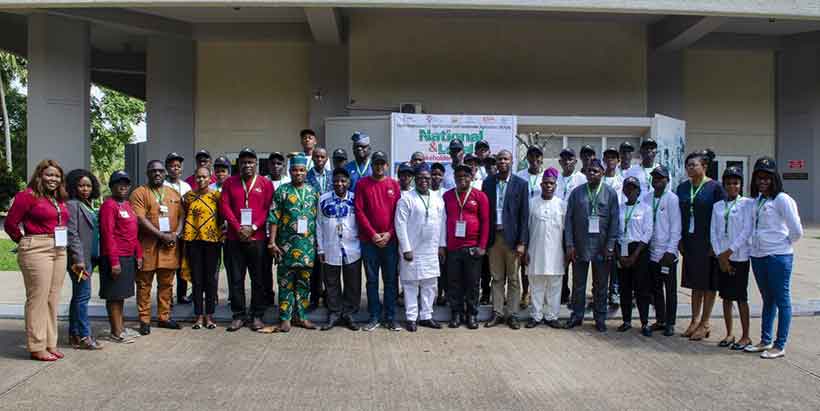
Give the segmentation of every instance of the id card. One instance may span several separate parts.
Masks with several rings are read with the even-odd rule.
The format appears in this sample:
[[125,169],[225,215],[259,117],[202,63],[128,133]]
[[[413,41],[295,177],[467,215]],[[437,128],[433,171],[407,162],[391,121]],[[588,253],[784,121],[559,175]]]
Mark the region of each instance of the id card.
[[498,225],[502,225],[503,223],[503,209],[499,208],[497,208],[496,211],[496,224]]
[[307,234],[308,230],[308,222],[306,217],[299,217],[297,221],[297,233],[300,234]]
[[159,208],[160,213],[165,214],[167,214],[169,210],[167,206],[165,205],[160,205]]
[[694,216],[690,216],[689,223],[689,230],[688,230],[690,234],[694,234],[695,232],[695,221]]
[[598,234],[600,233],[599,222],[599,217],[597,216],[590,216],[589,219],[589,228],[588,233],[593,234]]
[[667,275],[670,273],[670,267],[666,266],[662,266],[660,270],[661,273]]
[[626,241],[622,241],[620,245],[620,257],[627,257],[629,256],[628,245],[628,240],[624,240]]
[[162,232],[169,232],[171,231],[169,218],[166,216],[161,216],[163,217],[159,217],[158,224],[159,222],[159,231]]
[[56,226],[54,233],[55,243],[55,247],[67,247],[67,228],[64,226]]
[[462,220],[460,220],[456,222],[455,232],[455,236],[458,238],[462,238],[466,237],[466,221]]
[[251,226],[252,224],[252,209],[248,208],[243,208],[240,210],[241,216],[241,220],[240,225],[245,226]]
[[126,218],[126,219],[130,217],[127,211],[125,210],[121,210],[120,209],[119,214],[121,218]]

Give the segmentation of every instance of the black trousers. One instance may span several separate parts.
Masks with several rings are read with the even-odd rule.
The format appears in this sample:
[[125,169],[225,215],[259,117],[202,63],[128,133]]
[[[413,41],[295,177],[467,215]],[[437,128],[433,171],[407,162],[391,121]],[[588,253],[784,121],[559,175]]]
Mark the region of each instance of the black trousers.
[[[271,265],[266,262],[268,254],[265,241],[259,240],[244,242],[236,240],[227,240],[225,246],[225,253],[230,256],[226,260],[226,268],[230,282],[231,296],[231,309],[234,319],[244,318],[250,316],[258,318],[262,317],[266,309],[270,304],[270,297],[273,285]],[[245,275],[246,271],[250,274],[251,284],[251,300],[250,309],[247,309],[245,291]]]
[[361,301],[362,279],[362,260],[360,259],[352,263],[340,266],[324,264],[324,282],[327,294],[326,299],[326,306],[331,314],[340,314],[344,318],[349,318],[359,311]]
[[619,295],[621,287],[620,284],[621,283],[620,278],[619,268],[616,259],[613,259],[611,269],[610,267],[609,288],[609,294],[610,296],[614,294]]
[[447,292],[447,288],[448,280],[446,259],[445,262],[439,264],[440,274],[437,280],[438,296],[444,296]]
[[176,270],[176,297],[178,301],[187,296],[188,282],[181,277],[182,270]]
[[[629,323],[632,318],[632,303],[633,293],[637,301],[638,311],[642,326],[648,323],[648,314],[654,286],[648,267],[649,259],[649,253],[647,247],[640,254],[635,264],[629,267],[619,267],[619,273],[621,277],[620,290],[620,306],[624,323]],[[640,243],[638,242],[633,242],[628,245],[629,254],[631,255]]]
[[669,273],[665,274],[661,272],[661,264],[649,261],[649,269],[653,282],[653,297],[657,322],[669,326],[674,326],[676,321],[677,307],[677,264],[673,263],[669,268]]
[[448,288],[447,298],[452,313],[457,314],[477,315],[478,311],[479,283],[481,275],[482,257],[470,255],[469,250],[466,248],[455,251],[448,251],[447,256]]
[[[215,306],[217,295],[218,281],[217,266],[219,258],[219,253],[220,243],[216,242],[196,241],[191,241],[186,244],[186,249],[191,271],[191,276],[193,287],[193,302],[195,315],[213,314],[215,310]],[[204,295],[204,313],[203,310],[203,293]]]
[[323,277],[325,269],[324,265],[320,264],[314,264],[310,280],[310,293],[311,291],[310,303],[313,305],[318,304],[319,299],[323,295],[322,291],[323,287]]
[[573,320],[583,320],[586,306],[586,289],[588,277],[589,266],[592,265],[592,285],[594,312],[594,316],[595,320],[606,321],[608,310],[608,303],[607,299],[608,289],[608,279],[611,262],[605,259],[597,251],[590,261],[576,260],[573,266],[572,285],[572,312],[571,316]]
[[480,279],[481,295],[484,296],[488,296],[488,297],[492,295],[491,282],[491,274],[490,270],[489,257],[485,254],[481,259],[481,263],[480,268],[481,272]]

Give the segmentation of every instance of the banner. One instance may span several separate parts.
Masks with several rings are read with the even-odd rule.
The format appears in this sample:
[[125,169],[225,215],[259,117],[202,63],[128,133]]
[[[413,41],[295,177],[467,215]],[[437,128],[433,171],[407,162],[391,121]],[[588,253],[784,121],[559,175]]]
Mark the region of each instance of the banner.
[[395,173],[396,165],[409,160],[412,154],[417,151],[423,153],[426,162],[450,163],[449,148],[450,140],[459,139],[465,144],[465,155],[475,152],[475,143],[484,140],[488,142],[493,154],[505,149],[513,153],[513,164],[515,164],[515,135],[517,131],[516,116],[466,115],[437,115],[392,113],[391,118],[391,159],[394,165],[391,170]]
[[685,145],[686,141],[685,134],[686,123],[684,121],[658,114],[656,114],[652,120],[652,124],[651,135],[658,145],[657,149],[656,162],[665,166],[669,169],[670,179],[670,186],[674,189],[680,182],[684,181],[687,177],[684,164],[686,155],[685,150]]

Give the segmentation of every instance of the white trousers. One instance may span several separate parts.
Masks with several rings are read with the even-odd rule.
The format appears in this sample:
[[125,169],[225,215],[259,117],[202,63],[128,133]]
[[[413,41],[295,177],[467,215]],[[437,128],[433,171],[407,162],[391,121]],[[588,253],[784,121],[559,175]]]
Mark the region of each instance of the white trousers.
[[560,304],[562,285],[562,275],[529,275],[529,282],[531,289],[531,303],[530,310],[531,318],[537,321],[546,320],[557,320],[560,310]]
[[437,277],[418,280],[402,280],[401,283],[404,289],[404,298],[406,315],[406,319],[410,321],[425,320],[432,319],[433,306],[437,293]]

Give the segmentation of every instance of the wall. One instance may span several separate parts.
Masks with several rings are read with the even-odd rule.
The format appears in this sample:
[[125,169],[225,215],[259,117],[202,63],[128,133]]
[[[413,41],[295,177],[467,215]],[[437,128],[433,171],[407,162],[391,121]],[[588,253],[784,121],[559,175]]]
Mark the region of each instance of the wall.
[[216,155],[227,152],[237,152],[244,146],[253,147],[257,152],[280,151],[295,151],[300,150],[298,132],[308,124],[310,99],[310,45],[306,43],[243,43],[199,42],[197,49],[196,147],[206,147]]
[[646,111],[646,34],[643,25],[632,23],[586,22],[564,21],[525,16],[508,17],[404,15],[400,16],[373,12],[356,12],[350,18],[350,95],[356,106],[370,108],[396,108],[400,102],[421,102],[428,113],[471,113],[581,115],[644,115]]

